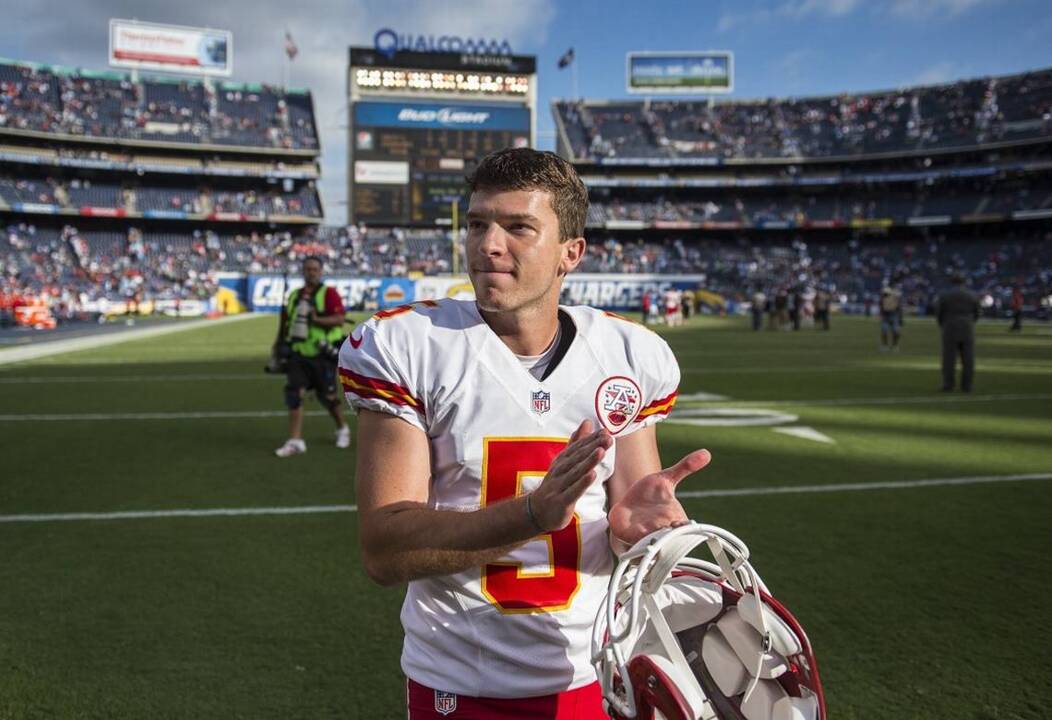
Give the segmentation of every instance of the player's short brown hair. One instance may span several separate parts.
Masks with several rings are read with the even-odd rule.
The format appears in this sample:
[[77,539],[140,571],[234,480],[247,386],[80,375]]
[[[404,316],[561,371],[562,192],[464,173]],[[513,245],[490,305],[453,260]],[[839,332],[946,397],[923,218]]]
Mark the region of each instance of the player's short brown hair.
[[558,220],[560,242],[583,236],[588,206],[587,190],[573,166],[555,153],[524,148],[508,148],[491,153],[484,157],[474,171],[465,179],[472,194],[480,189],[501,191],[514,190],[540,190],[549,192],[553,211]]

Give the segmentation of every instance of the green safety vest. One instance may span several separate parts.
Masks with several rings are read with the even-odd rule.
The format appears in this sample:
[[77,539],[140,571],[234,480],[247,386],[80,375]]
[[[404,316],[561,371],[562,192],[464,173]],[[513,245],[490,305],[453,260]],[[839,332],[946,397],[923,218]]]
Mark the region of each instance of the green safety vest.
[[[316,357],[320,352],[318,345],[324,341],[333,344],[340,342],[343,338],[342,326],[324,328],[312,324],[308,324],[308,335],[306,340],[293,342],[291,338],[292,330],[296,315],[301,287],[290,293],[286,309],[286,338],[290,343],[291,350],[304,357]],[[321,285],[316,292],[314,299],[316,308],[319,314],[325,314],[325,305],[326,285]]]

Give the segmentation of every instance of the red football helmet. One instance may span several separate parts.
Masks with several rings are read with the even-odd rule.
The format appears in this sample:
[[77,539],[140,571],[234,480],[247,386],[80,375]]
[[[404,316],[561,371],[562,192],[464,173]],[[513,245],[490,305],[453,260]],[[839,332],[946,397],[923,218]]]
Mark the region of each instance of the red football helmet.
[[[592,652],[609,715],[616,719],[713,720],[825,720],[825,705],[815,658],[806,635],[796,619],[769,592],[749,562],[747,545],[730,533],[715,526],[692,523],[681,527],[657,531],[642,540],[621,557],[611,577],[608,594],[593,627]],[[709,547],[714,563],[686,556],[703,542]]]

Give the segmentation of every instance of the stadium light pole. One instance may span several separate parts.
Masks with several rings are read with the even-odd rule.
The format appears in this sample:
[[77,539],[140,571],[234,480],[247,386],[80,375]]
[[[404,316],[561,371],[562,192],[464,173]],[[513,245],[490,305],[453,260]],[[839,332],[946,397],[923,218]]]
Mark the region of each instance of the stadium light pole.
[[580,99],[578,80],[578,68],[579,62],[577,57],[575,56],[571,62],[572,68],[573,95],[575,100],[579,101]]

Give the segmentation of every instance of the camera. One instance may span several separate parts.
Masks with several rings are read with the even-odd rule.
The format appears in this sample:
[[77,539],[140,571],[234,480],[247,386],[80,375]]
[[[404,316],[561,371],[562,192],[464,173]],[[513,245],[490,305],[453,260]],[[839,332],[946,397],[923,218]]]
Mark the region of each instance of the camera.
[[330,344],[328,341],[322,340],[318,342],[319,356],[334,364],[338,363],[340,349],[345,338],[341,338],[334,344]]
[[284,342],[278,342],[273,345],[270,356],[267,363],[263,369],[265,373],[272,374],[284,374],[287,369],[288,361],[291,351],[288,343]]

